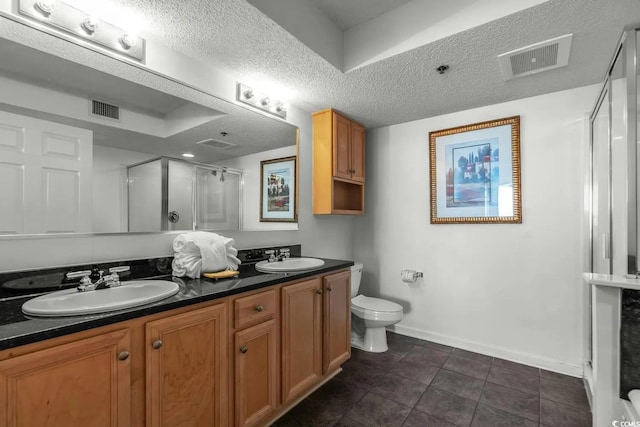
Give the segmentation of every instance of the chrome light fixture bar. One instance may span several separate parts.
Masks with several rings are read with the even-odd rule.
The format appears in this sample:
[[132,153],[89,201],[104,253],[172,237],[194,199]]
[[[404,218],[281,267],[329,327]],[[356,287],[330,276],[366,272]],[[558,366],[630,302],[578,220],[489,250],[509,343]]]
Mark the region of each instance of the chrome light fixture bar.
[[145,40],[131,33],[108,22],[103,21],[91,14],[78,9],[59,0],[19,0],[19,13],[37,21],[41,24],[59,29],[88,42],[94,43],[111,50],[144,63],[145,57]]
[[271,97],[266,94],[255,91],[248,86],[241,83],[237,83],[237,99],[238,101],[249,105],[260,110],[277,116],[286,119],[287,112],[286,105],[281,101],[272,99]]

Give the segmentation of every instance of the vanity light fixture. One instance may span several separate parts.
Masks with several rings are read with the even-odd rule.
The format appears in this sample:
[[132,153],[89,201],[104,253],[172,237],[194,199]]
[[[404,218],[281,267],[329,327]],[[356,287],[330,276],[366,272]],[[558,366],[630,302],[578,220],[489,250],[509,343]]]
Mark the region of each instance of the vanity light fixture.
[[283,101],[273,99],[267,94],[259,92],[241,83],[237,83],[237,99],[238,101],[251,106],[262,111],[275,115],[284,119],[286,119],[287,111],[286,107]]
[[190,153],[183,153],[182,156],[187,158],[191,158],[195,157],[194,154]]
[[18,0],[18,11],[21,15],[36,21],[40,24],[51,28],[50,32],[61,34],[71,40],[76,39],[95,44],[124,56],[143,62],[145,61],[145,40],[131,32],[103,20],[89,12],[81,10],[60,0]]

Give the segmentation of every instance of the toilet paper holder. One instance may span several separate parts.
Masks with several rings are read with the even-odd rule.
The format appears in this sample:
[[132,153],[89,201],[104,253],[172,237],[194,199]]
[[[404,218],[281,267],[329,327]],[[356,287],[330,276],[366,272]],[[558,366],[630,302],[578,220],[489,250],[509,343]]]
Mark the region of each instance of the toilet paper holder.
[[401,275],[403,282],[411,283],[415,282],[418,278],[422,278],[423,277],[423,273],[418,271],[412,270],[402,270]]

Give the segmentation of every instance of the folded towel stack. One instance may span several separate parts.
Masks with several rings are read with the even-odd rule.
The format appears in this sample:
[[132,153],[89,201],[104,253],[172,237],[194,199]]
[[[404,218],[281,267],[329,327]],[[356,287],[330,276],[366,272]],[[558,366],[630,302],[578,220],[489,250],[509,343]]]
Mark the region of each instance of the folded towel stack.
[[234,239],[225,237],[211,232],[196,231],[187,233],[181,234],[175,238],[173,243],[174,255],[174,259],[172,264],[173,276],[182,277],[187,276],[191,278],[198,278],[204,273],[209,273],[227,270],[237,270],[238,266],[241,262],[237,257],[238,251],[233,246],[235,243]]

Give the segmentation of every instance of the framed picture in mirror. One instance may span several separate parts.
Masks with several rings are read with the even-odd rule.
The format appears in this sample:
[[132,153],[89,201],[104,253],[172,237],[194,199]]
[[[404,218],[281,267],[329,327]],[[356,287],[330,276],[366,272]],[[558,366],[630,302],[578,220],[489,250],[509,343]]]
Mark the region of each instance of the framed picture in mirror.
[[506,118],[436,131],[429,133],[431,224],[474,223],[521,223],[520,148],[520,115]]
[[261,161],[261,191],[260,222],[297,222],[296,173],[296,156],[281,158]]

